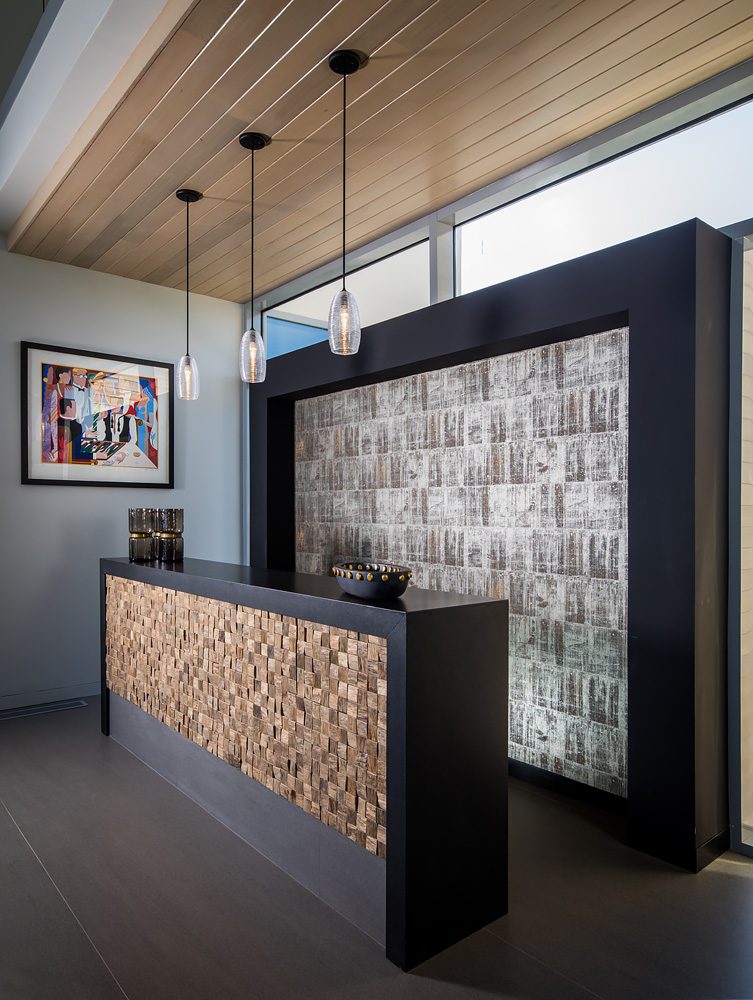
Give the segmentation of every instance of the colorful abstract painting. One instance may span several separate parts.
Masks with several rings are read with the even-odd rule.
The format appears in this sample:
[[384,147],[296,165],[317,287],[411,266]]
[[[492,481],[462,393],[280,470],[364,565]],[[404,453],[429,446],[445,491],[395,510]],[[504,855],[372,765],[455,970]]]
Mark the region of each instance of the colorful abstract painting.
[[41,462],[78,465],[121,465],[134,468],[159,466],[158,431],[159,421],[156,379],[123,373],[57,365],[42,361],[40,365],[41,389],[43,396]]
[[23,361],[27,434],[24,481],[89,484],[170,486],[171,482],[171,366],[123,358],[24,344]]

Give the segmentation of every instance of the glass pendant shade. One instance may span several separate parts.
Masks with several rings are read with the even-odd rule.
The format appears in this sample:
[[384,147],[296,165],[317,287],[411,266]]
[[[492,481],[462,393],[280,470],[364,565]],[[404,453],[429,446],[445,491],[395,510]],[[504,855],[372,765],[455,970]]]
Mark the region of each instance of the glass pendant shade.
[[259,383],[265,381],[267,359],[265,345],[262,336],[251,326],[243,335],[240,345],[240,353],[239,357],[241,377],[245,383]]
[[347,289],[342,288],[335,294],[330,308],[328,328],[330,349],[335,355],[352,355],[358,353],[361,337],[361,328],[359,308],[355,298]]
[[[263,337],[254,329],[253,320],[242,336],[239,351],[239,361],[240,375],[243,382],[251,384],[264,382],[266,376],[267,354]],[[254,297],[255,285],[254,281],[255,193],[255,153],[265,148],[271,141],[270,137],[260,132],[245,132],[238,139],[243,148],[251,151],[251,190],[250,213],[250,285],[251,297],[248,306],[248,314],[251,318],[254,313]]]
[[363,54],[355,50],[343,49],[332,53],[328,60],[330,69],[335,73],[342,76],[343,83],[342,94],[342,241],[341,245],[342,287],[334,296],[330,309],[328,327],[329,343],[332,354],[343,356],[354,355],[359,351],[361,336],[361,325],[359,308],[355,298],[345,287],[346,275],[346,214],[347,200],[346,195],[347,123],[347,78],[363,65],[365,58]]
[[178,361],[175,372],[176,393],[180,400],[196,400],[199,396],[200,383],[198,366],[195,359],[190,353],[190,287],[189,283],[190,271],[190,222],[189,215],[190,205],[199,201],[203,197],[202,193],[189,188],[183,188],[175,192],[178,200],[185,204],[186,272],[185,288],[186,298],[186,352]]
[[200,383],[198,367],[195,358],[188,354],[180,358],[176,370],[176,390],[179,399],[186,400],[196,400],[199,396]]

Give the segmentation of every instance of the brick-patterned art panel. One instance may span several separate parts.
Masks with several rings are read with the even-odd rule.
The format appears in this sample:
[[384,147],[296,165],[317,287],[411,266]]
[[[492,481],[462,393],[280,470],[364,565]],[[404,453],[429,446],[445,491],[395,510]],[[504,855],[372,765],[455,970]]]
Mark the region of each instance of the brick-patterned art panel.
[[514,758],[621,795],[626,795],[627,683],[626,643],[627,575],[628,329],[619,329],[567,342],[296,402],[296,542],[298,571],[322,574],[337,560],[360,556],[411,564],[418,587],[508,598],[510,602],[510,754]]
[[110,689],[380,857],[386,856],[386,639],[107,576],[107,682]]

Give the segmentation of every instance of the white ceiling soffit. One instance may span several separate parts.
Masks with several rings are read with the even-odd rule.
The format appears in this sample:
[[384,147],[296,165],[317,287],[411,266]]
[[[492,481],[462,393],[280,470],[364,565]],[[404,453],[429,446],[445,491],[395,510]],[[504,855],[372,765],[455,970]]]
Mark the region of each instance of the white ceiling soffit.
[[43,184],[53,188],[130,87],[195,2],[192,0],[60,0],[50,3],[37,28],[25,58],[3,104],[4,115],[0,120],[0,233],[7,233]]

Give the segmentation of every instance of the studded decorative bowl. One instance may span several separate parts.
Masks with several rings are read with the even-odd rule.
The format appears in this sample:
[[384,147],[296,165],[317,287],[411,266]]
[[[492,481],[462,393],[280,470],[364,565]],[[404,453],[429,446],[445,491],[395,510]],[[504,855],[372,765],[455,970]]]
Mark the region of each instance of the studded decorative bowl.
[[336,564],[331,569],[342,590],[351,595],[366,600],[386,600],[399,597],[404,593],[413,574],[411,569],[390,563],[371,560],[356,559]]

